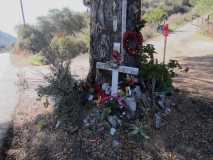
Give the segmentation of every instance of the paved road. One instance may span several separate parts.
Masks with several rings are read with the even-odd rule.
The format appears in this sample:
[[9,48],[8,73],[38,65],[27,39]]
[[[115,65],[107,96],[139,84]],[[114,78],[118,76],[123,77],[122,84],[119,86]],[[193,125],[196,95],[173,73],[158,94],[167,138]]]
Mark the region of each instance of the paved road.
[[12,119],[12,116],[15,109],[15,107],[18,102],[18,90],[16,86],[17,76],[16,78],[17,69],[12,65],[10,61],[10,57],[8,53],[3,53],[5,54],[0,54],[0,146],[1,148],[3,137],[4,139],[5,134],[7,131],[9,124]]

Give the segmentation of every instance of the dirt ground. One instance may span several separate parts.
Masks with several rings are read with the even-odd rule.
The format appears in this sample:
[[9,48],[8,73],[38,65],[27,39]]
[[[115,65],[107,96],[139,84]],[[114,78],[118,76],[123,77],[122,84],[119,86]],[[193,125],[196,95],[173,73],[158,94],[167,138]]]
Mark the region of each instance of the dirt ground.
[[[17,107],[13,127],[13,138],[10,145],[10,148],[7,152],[7,160],[68,160],[74,157],[73,160],[139,160],[159,160],[158,154],[165,158],[162,160],[211,160],[213,153],[213,125],[213,101],[211,97],[201,96],[202,91],[197,94],[196,90],[192,91],[185,88],[180,89],[179,86],[172,99],[173,103],[172,112],[168,115],[163,116],[162,126],[159,130],[151,129],[149,133],[151,140],[141,145],[140,143],[136,143],[135,140],[120,136],[113,139],[107,130],[82,127],[77,129],[68,123],[61,124],[57,117],[53,111],[53,106],[49,105],[48,107],[43,106],[45,101],[39,99],[35,90],[39,85],[43,83],[42,75],[38,76],[40,68],[32,67],[29,74],[29,69],[25,70],[26,84],[25,89],[23,89],[19,105]],[[119,147],[113,147],[114,140],[118,140],[121,143]],[[102,123],[100,128],[105,128],[106,124]],[[171,159],[172,155],[177,159]],[[33,79],[35,74],[37,79]]]
[[[43,102],[38,100],[35,90],[43,79],[36,80],[32,77],[43,77],[38,76],[37,71],[41,71],[41,68],[33,68],[37,70],[33,73],[31,69],[25,71],[29,87],[23,91],[22,98],[17,108],[14,123],[14,137],[11,143],[11,147],[8,152],[8,160],[14,159],[19,160],[69,160],[75,153],[74,160],[159,160],[158,153],[166,160],[213,160],[213,68],[213,40],[206,38],[196,37],[197,28],[191,24],[186,24],[170,37],[168,48],[168,58],[178,58],[183,66],[189,71],[186,73],[180,73],[176,79],[174,84],[176,91],[172,98],[173,102],[171,114],[163,116],[162,127],[158,130],[151,129],[150,134],[151,140],[143,145],[135,143],[131,140],[127,142],[124,137],[116,137],[121,141],[121,146],[117,148],[113,147],[114,138],[113,140],[108,132],[99,131],[95,132],[86,128],[75,129],[68,124],[61,124],[54,115],[52,106],[45,108]],[[71,68],[74,75],[79,79],[83,79],[87,74],[89,66],[88,59],[88,55],[81,55],[74,59]],[[151,41],[156,46],[160,56],[162,52],[163,42],[163,38],[157,38]]]

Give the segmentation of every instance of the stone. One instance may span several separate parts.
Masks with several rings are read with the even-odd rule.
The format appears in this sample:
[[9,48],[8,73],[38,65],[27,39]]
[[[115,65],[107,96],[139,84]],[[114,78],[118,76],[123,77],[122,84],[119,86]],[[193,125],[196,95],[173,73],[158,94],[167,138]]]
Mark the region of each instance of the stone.
[[113,136],[114,136],[117,130],[115,128],[111,128],[110,130],[110,134]]

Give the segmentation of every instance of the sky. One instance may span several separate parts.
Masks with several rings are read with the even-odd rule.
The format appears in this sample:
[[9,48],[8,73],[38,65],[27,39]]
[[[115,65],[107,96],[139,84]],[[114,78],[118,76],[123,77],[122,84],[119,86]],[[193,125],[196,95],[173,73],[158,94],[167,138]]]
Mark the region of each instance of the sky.
[[[43,15],[46,15],[49,9],[57,8],[60,9],[66,7],[78,12],[81,11],[85,11],[86,9],[83,5],[83,0],[23,0],[23,4],[25,12],[26,22],[30,24],[32,24],[36,22],[36,18]],[[0,0],[0,30],[11,34],[15,36],[16,36],[15,27],[17,25],[22,23],[21,11],[20,7],[19,0]]]

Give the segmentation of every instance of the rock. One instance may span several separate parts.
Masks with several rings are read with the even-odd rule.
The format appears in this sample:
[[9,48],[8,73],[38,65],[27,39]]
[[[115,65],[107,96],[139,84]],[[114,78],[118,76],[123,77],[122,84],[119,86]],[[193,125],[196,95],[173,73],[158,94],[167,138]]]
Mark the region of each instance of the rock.
[[113,137],[115,135],[116,131],[116,129],[115,128],[111,128],[110,131],[110,133]]

